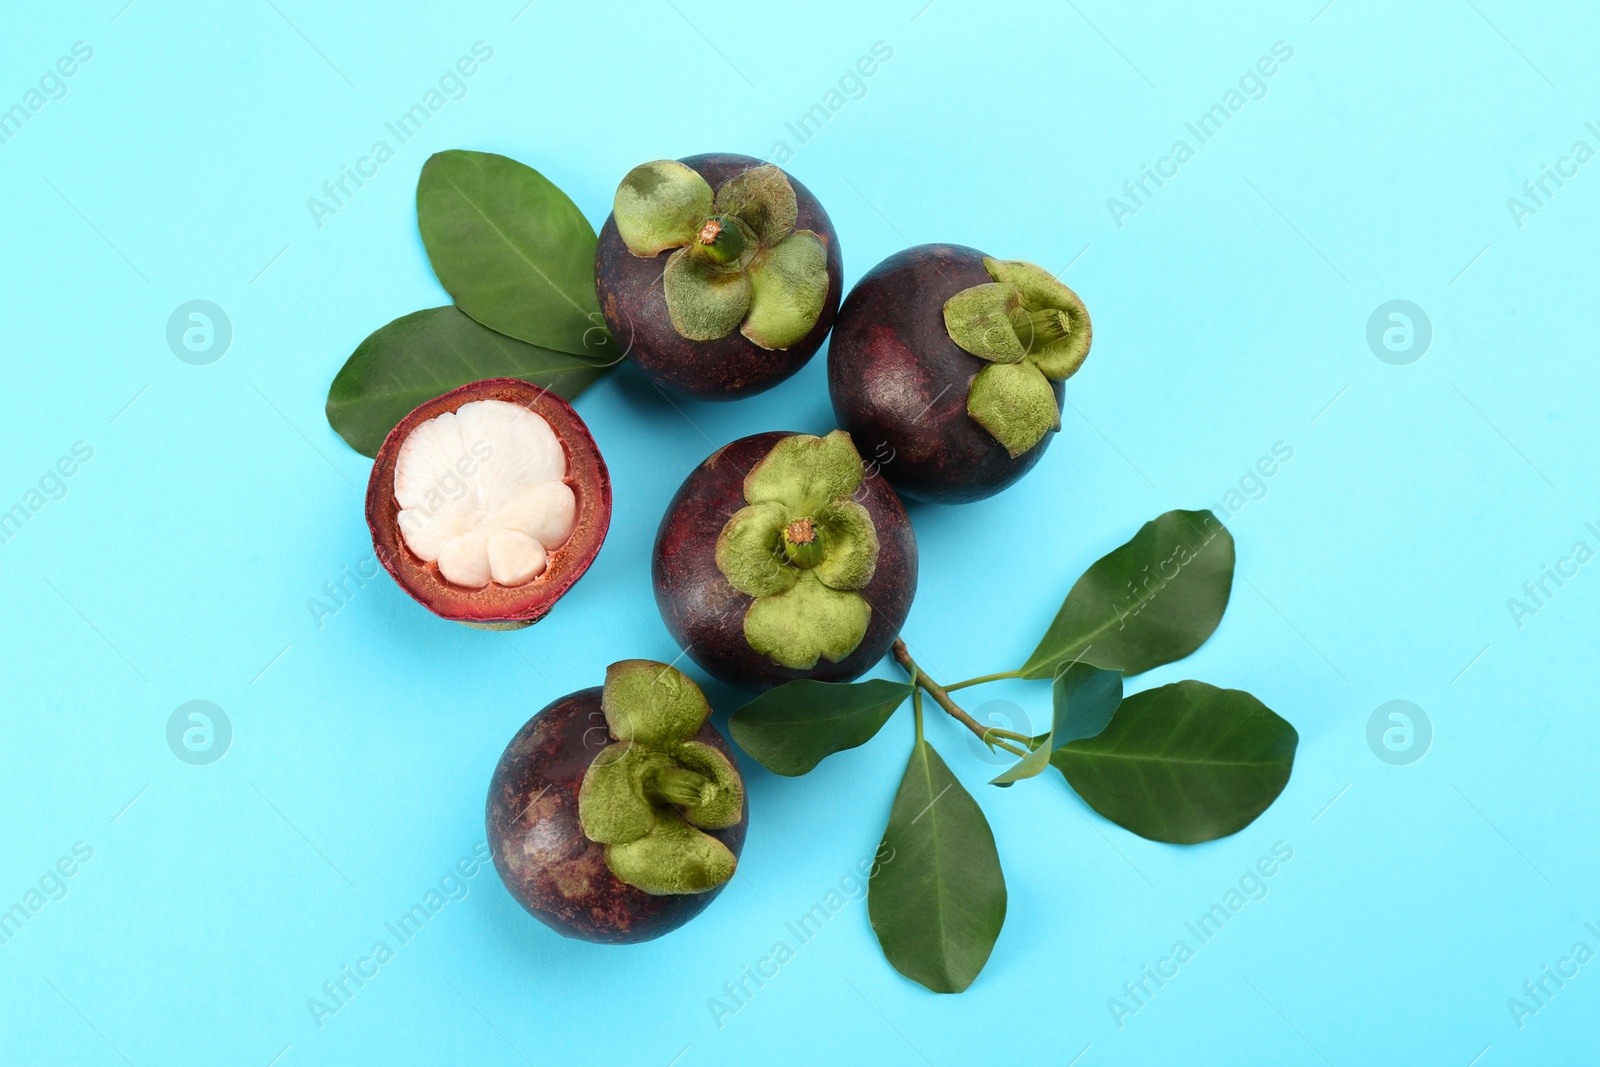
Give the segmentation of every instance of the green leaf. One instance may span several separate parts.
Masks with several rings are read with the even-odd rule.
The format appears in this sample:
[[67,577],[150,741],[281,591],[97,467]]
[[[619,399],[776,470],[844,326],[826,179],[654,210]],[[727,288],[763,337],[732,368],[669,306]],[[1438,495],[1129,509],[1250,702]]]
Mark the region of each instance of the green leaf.
[[594,268],[597,241],[592,226],[566,194],[534,169],[501,155],[451,149],[434,155],[423,166],[417,188],[418,221],[423,243],[440,283],[463,311],[490,328],[532,344],[570,353],[603,357],[617,353],[605,330],[596,298]]
[[902,974],[935,992],[956,993],[966,989],[985,965],[1004,922],[1007,901],[1004,880],[992,833],[980,808],[927,741],[917,741],[894,802],[878,856],[886,857],[869,884],[868,903],[870,921],[887,959]]
[[730,718],[730,733],[741,748],[774,774],[793,777],[806,774],[829,755],[859,746],[870,740],[912,691],[911,685],[878,679],[855,683],[831,683],[812,680],[799,680],[780,685],[735,711]]
[[1036,776],[1048,766],[1051,752],[1051,735],[1047,733],[1034,738],[1028,754],[988,783],[1000,787],[1009,787],[1018,781]]
[[1146,523],[1132,539],[1094,563],[1075,583],[1048,631],[1020,671],[1025,678],[1052,677],[1062,664],[1078,660],[1130,676],[1184,658],[1199,648],[1218,626],[1229,599],[1235,559],[1233,536],[1211,512],[1174,510]]
[[1120,672],[1093,667],[1081,662],[1071,665],[1057,674],[1053,686],[1053,720],[1050,747],[1054,749],[1071,742],[1098,736],[1113,719],[1123,699],[1123,680]]
[[1051,730],[1034,738],[1029,752],[1024,758],[991,781],[992,785],[1004,787],[1039,774],[1047,767],[1053,750],[1064,743],[1099,734],[1113,716],[1122,698],[1122,675],[1117,671],[1100,669],[1080,662],[1071,664],[1056,675],[1053,686],[1053,713]]
[[1107,728],[1097,736],[1072,742],[1057,749],[1050,759],[1081,797],[1099,814],[1142,837],[1168,843],[1191,844],[1231,835],[1248,825],[1278,797],[1290,778],[1298,737],[1294,727],[1246,692],[1218,688],[1198,681],[1185,681],[1132,695],[1123,701]]
[[488,329],[451,305],[415,312],[395,320],[366,338],[344,364],[330,387],[325,409],[330,425],[352,448],[369,457],[375,456],[388,432],[417,406],[462,385],[487,378],[512,376],[543,387],[570,401],[607,371],[612,364],[531,345]]

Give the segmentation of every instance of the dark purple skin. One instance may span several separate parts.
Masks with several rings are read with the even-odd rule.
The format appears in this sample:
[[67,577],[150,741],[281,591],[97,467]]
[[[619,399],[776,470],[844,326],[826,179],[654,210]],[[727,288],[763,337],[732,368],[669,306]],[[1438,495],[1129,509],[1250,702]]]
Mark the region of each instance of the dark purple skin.
[[[672,248],[652,258],[637,258],[624,244],[610,215],[600,231],[596,256],[596,280],[599,303],[609,329],[635,366],[656,385],[683,395],[710,400],[734,400],[766,390],[794,374],[818,351],[834,322],[842,294],[842,258],[833,224],[814,195],[790,175],[797,200],[797,230],[813,230],[823,241],[830,284],[821,314],[809,335],[787,350],[766,350],[749,341],[737,329],[716,341],[690,341],[673,328],[665,303],[662,275]],[[730,178],[764,162],[739,154],[702,154],[679,160],[703,176],[714,191]]]
[[[603,846],[587,839],[578,820],[578,791],[593,757],[611,742],[601,704],[602,687],[592,687],[556,700],[530,719],[510,742],[495,769],[487,802],[487,835],[497,873],[514,898],[537,919],[564,936],[597,943],[620,944],[648,941],[676,929],[703,911],[724,887],[697,894],[654,896],[618,880],[606,865]],[[749,813],[747,795],[741,819],[734,827],[708,831],[738,856],[744,843]],[[708,720],[695,739],[717,749],[737,767],[737,761],[722,735]]]
[[[837,420],[851,434],[864,458],[880,463],[884,474],[902,494],[921,500],[944,503],[965,503],[989,497],[1016,482],[1040,460],[1054,435],[1049,433],[1033,448],[1015,458],[965,411],[970,382],[987,363],[956,346],[945,329],[942,306],[957,292],[993,281],[983,266],[984,253],[966,246],[930,244],[906,249],[879,263],[854,286],[838,315],[828,357],[829,390]],[[1051,382],[1059,410],[1064,391],[1062,382]]]
[[673,638],[706,672],[731,685],[758,692],[801,677],[842,683],[857,678],[884,657],[904,623],[914,596],[917,580],[917,548],[909,518],[893,489],[870,469],[854,499],[869,511],[881,546],[874,578],[860,591],[873,609],[868,629],[857,649],[836,664],[822,658],[809,671],[782,667],[750,647],[744,635],[743,619],[753,598],[732,588],[716,564],[715,542],[729,518],[747,504],[742,493],[745,475],[789,432],[770,432],[742,438],[717,451],[692,472],[674,496],[658,529],[653,558],[653,580],[658,607]]

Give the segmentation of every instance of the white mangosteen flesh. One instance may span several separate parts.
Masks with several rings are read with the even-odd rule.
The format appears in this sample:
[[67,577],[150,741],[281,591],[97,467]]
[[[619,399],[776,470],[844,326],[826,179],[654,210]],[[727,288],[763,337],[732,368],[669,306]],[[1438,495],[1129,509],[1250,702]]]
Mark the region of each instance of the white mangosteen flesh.
[[549,554],[567,541],[576,523],[576,499],[566,481],[568,462],[560,440],[543,417],[525,407],[500,400],[473,401],[418,425],[402,443],[395,468],[394,495],[400,506],[398,521],[405,545],[422,560],[435,563],[444,579],[463,588],[481,589],[492,581],[506,587],[525,584],[545,571]]

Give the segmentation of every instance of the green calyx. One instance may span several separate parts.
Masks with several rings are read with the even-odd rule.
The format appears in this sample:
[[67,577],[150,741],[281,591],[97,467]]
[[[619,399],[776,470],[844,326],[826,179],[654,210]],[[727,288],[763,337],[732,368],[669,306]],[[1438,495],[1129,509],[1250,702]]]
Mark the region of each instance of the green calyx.
[[617,662],[608,667],[601,705],[610,736],[616,739],[596,756],[586,772],[579,794],[579,822],[587,838],[605,846],[606,864],[618,879],[653,895],[701,893],[722,885],[732,876],[737,862],[729,848],[701,830],[735,826],[743,816],[743,783],[733,764],[718,750],[694,739],[711,710],[695,683],[670,666],[645,659]]
[[946,330],[957,346],[990,364],[977,373],[968,392],[968,414],[1005,447],[1013,458],[1035,447],[1047,433],[1060,428],[1059,407],[1050,382],[1066,380],[1079,369],[1090,349],[1091,327],[1087,311],[1078,295],[1041,267],[1023,262],[984,258],[984,265],[993,281],[968,288],[950,298],[943,307]]
[[871,607],[859,591],[873,579],[879,552],[878,536],[868,510],[852,498],[864,480],[860,458],[847,432],[835,431],[824,437],[797,434],[784,438],[748,473],[743,486],[747,505],[729,519],[716,542],[716,563],[733,588],[754,598],[744,617],[744,634],[752,649],[791,669],[811,669],[821,658],[836,663],[857,649],[871,621]]
[[664,296],[673,326],[683,337],[701,342],[723,338],[737,329],[752,343],[769,350],[790,348],[810,333],[821,313],[829,286],[825,248],[816,232],[795,229],[798,213],[795,191],[783,171],[771,164],[755,167],[729,179],[715,192],[699,174],[682,163],[666,160],[636,166],[623,180],[614,199],[614,216],[620,236],[633,255],[648,258],[674,248],[663,273]]

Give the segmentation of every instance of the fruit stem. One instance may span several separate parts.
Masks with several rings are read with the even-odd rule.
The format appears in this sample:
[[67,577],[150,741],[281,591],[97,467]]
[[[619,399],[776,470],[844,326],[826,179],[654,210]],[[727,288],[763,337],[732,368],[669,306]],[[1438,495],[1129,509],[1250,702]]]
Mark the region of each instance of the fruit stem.
[[795,566],[805,570],[820,564],[824,557],[824,549],[822,537],[814,521],[809,518],[802,518],[789,523],[784,532],[784,555],[786,560]]
[[1021,311],[1012,317],[1013,327],[1026,352],[1031,353],[1063,339],[1068,335],[1070,324],[1065,312],[1052,308],[1033,311]]
[[667,804],[681,808],[699,806],[703,800],[703,790],[709,779],[704,776],[680,767],[665,767],[645,779],[643,786],[647,797],[658,804]]
[[713,215],[705,221],[697,235],[696,239],[701,252],[716,264],[724,266],[737,262],[745,249],[745,238],[739,227],[733,220]]
[[897,637],[892,646],[893,655],[910,676],[913,686],[926,691],[933,700],[950,715],[965,726],[987,745],[1000,748],[1020,757],[1028,754],[1005,741],[996,739],[996,731],[984,727],[951,698],[947,690],[931,680],[918,666],[912,658],[903,640]]

